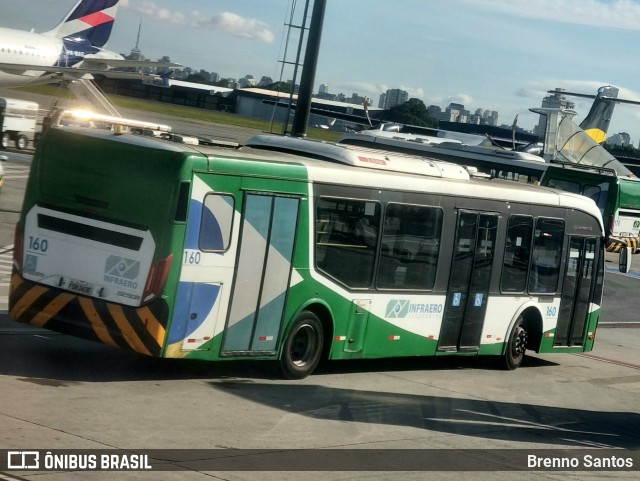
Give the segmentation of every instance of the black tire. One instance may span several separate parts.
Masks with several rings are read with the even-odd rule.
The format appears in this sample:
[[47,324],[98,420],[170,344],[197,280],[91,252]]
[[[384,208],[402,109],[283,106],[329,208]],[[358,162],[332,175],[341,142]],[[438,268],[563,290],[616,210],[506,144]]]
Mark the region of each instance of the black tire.
[[320,360],[323,349],[323,330],[321,322],[317,316],[313,313],[308,311],[304,311],[296,318],[285,341],[280,361],[280,366],[283,376],[288,379],[301,379],[306,377],[314,371]]
[[5,132],[6,133],[1,133],[1,138],[0,136],[1,142],[1,147],[4,149],[8,149],[11,138],[10,140],[10,134]]
[[23,134],[19,134],[15,139],[15,145],[18,150],[25,150],[29,143],[28,137]]
[[523,325],[523,318],[520,316],[516,321],[509,338],[504,356],[504,368],[508,370],[515,370],[522,364],[525,354],[527,343],[528,334]]

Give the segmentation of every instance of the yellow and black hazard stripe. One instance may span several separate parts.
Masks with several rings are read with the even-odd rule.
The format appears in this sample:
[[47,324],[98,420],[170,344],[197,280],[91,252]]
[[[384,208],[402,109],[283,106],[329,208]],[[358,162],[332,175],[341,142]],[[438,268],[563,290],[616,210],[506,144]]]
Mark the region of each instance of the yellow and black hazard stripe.
[[606,252],[612,252],[617,253],[623,248],[630,247],[634,254],[638,251],[638,247],[640,243],[640,239],[637,237],[610,237],[607,243],[606,248]]
[[9,301],[9,314],[13,320],[122,348],[148,355],[160,356],[167,334],[166,330],[169,309],[165,300],[159,298],[146,306],[134,307],[120,305],[78,295],[25,280],[18,274],[14,272],[11,279],[11,289]]

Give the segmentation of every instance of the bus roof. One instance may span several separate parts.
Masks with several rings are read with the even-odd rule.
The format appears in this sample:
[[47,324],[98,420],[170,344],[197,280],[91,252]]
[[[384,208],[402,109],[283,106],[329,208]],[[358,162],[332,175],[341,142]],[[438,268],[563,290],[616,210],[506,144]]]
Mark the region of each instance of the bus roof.
[[466,169],[457,164],[414,156],[389,152],[378,149],[350,146],[311,140],[273,135],[258,135],[250,138],[246,145],[251,147],[303,155],[355,167],[380,170],[388,172],[407,173],[423,176],[468,180],[470,175]]
[[[131,134],[115,134],[109,130],[66,126],[52,128],[72,134],[103,138],[110,141],[189,155],[198,154],[209,158],[209,171],[219,170],[225,161],[227,166],[242,172],[242,166],[235,167],[238,161],[262,162],[274,165],[281,164],[298,165],[305,168],[308,182],[328,183],[404,191],[427,192],[439,195],[453,195],[470,198],[492,198],[510,202],[557,206],[584,211],[597,218],[602,226],[601,214],[594,201],[586,197],[550,188],[530,185],[501,179],[472,179],[465,168],[456,164],[376,149],[265,134],[259,135],[249,140],[244,147],[237,148],[183,144],[155,138]],[[275,168],[272,175],[279,175]]]

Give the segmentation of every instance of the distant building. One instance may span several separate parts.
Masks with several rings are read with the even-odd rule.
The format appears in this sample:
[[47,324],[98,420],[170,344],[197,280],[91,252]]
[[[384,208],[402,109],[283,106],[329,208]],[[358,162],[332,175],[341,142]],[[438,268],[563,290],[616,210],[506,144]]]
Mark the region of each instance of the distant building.
[[389,89],[380,96],[379,104],[378,105],[380,108],[389,109],[395,106],[400,105],[408,101],[410,95],[406,91],[399,89]]
[[607,138],[606,143],[613,146],[632,146],[631,139],[629,134],[625,132],[621,132],[610,136]]
[[314,97],[319,99],[336,101],[338,96],[335,94],[331,94],[329,91],[329,86],[326,84],[321,84],[319,88],[318,92]]
[[469,119],[470,115],[470,111],[466,110],[463,104],[455,103],[451,102],[445,111],[446,116],[446,120],[452,122],[467,123]]
[[241,79],[239,81],[240,88],[246,88],[253,87],[257,86],[258,82],[253,75],[247,74],[249,75],[247,75]]
[[351,104],[359,105],[363,105],[366,97],[360,96],[360,95],[356,93],[352,93],[352,95],[350,98],[346,98],[345,97],[344,102]]
[[[575,104],[567,99],[567,97],[562,93],[566,90],[560,88],[556,88],[553,94],[543,98],[541,106],[543,108],[554,108],[573,109],[575,108]],[[539,123],[533,128],[533,133],[541,137],[545,136],[546,124],[546,116],[540,116]]]
[[144,57],[139,47],[140,36],[141,32],[141,21],[140,21],[138,30],[137,35],[136,42],[135,46],[131,49],[130,53],[126,58],[130,60],[137,61],[143,61]]
[[386,98],[387,94],[386,93],[382,93],[379,98],[378,107],[384,109],[385,107],[386,102]]
[[427,107],[427,111],[430,117],[438,121],[445,120],[445,115],[440,107],[436,105],[430,105]]
[[258,86],[262,87],[270,85],[274,83],[273,79],[271,77],[267,76],[262,76],[259,82],[258,81]]

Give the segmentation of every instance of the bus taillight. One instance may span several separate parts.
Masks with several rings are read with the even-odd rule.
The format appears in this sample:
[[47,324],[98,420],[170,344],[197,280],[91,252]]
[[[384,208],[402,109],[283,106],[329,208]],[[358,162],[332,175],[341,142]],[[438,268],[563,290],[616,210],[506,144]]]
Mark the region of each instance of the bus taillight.
[[23,256],[23,250],[24,248],[23,243],[24,235],[21,225],[17,224],[15,229],[14,236],[13,261],[13,265],[18,272],[22,272]]
[[173,256],[172,254],[167,257],[157,261],[151,266],[143,294],[143,300],[146,302],[160,295],[164,287],[172,261]]

